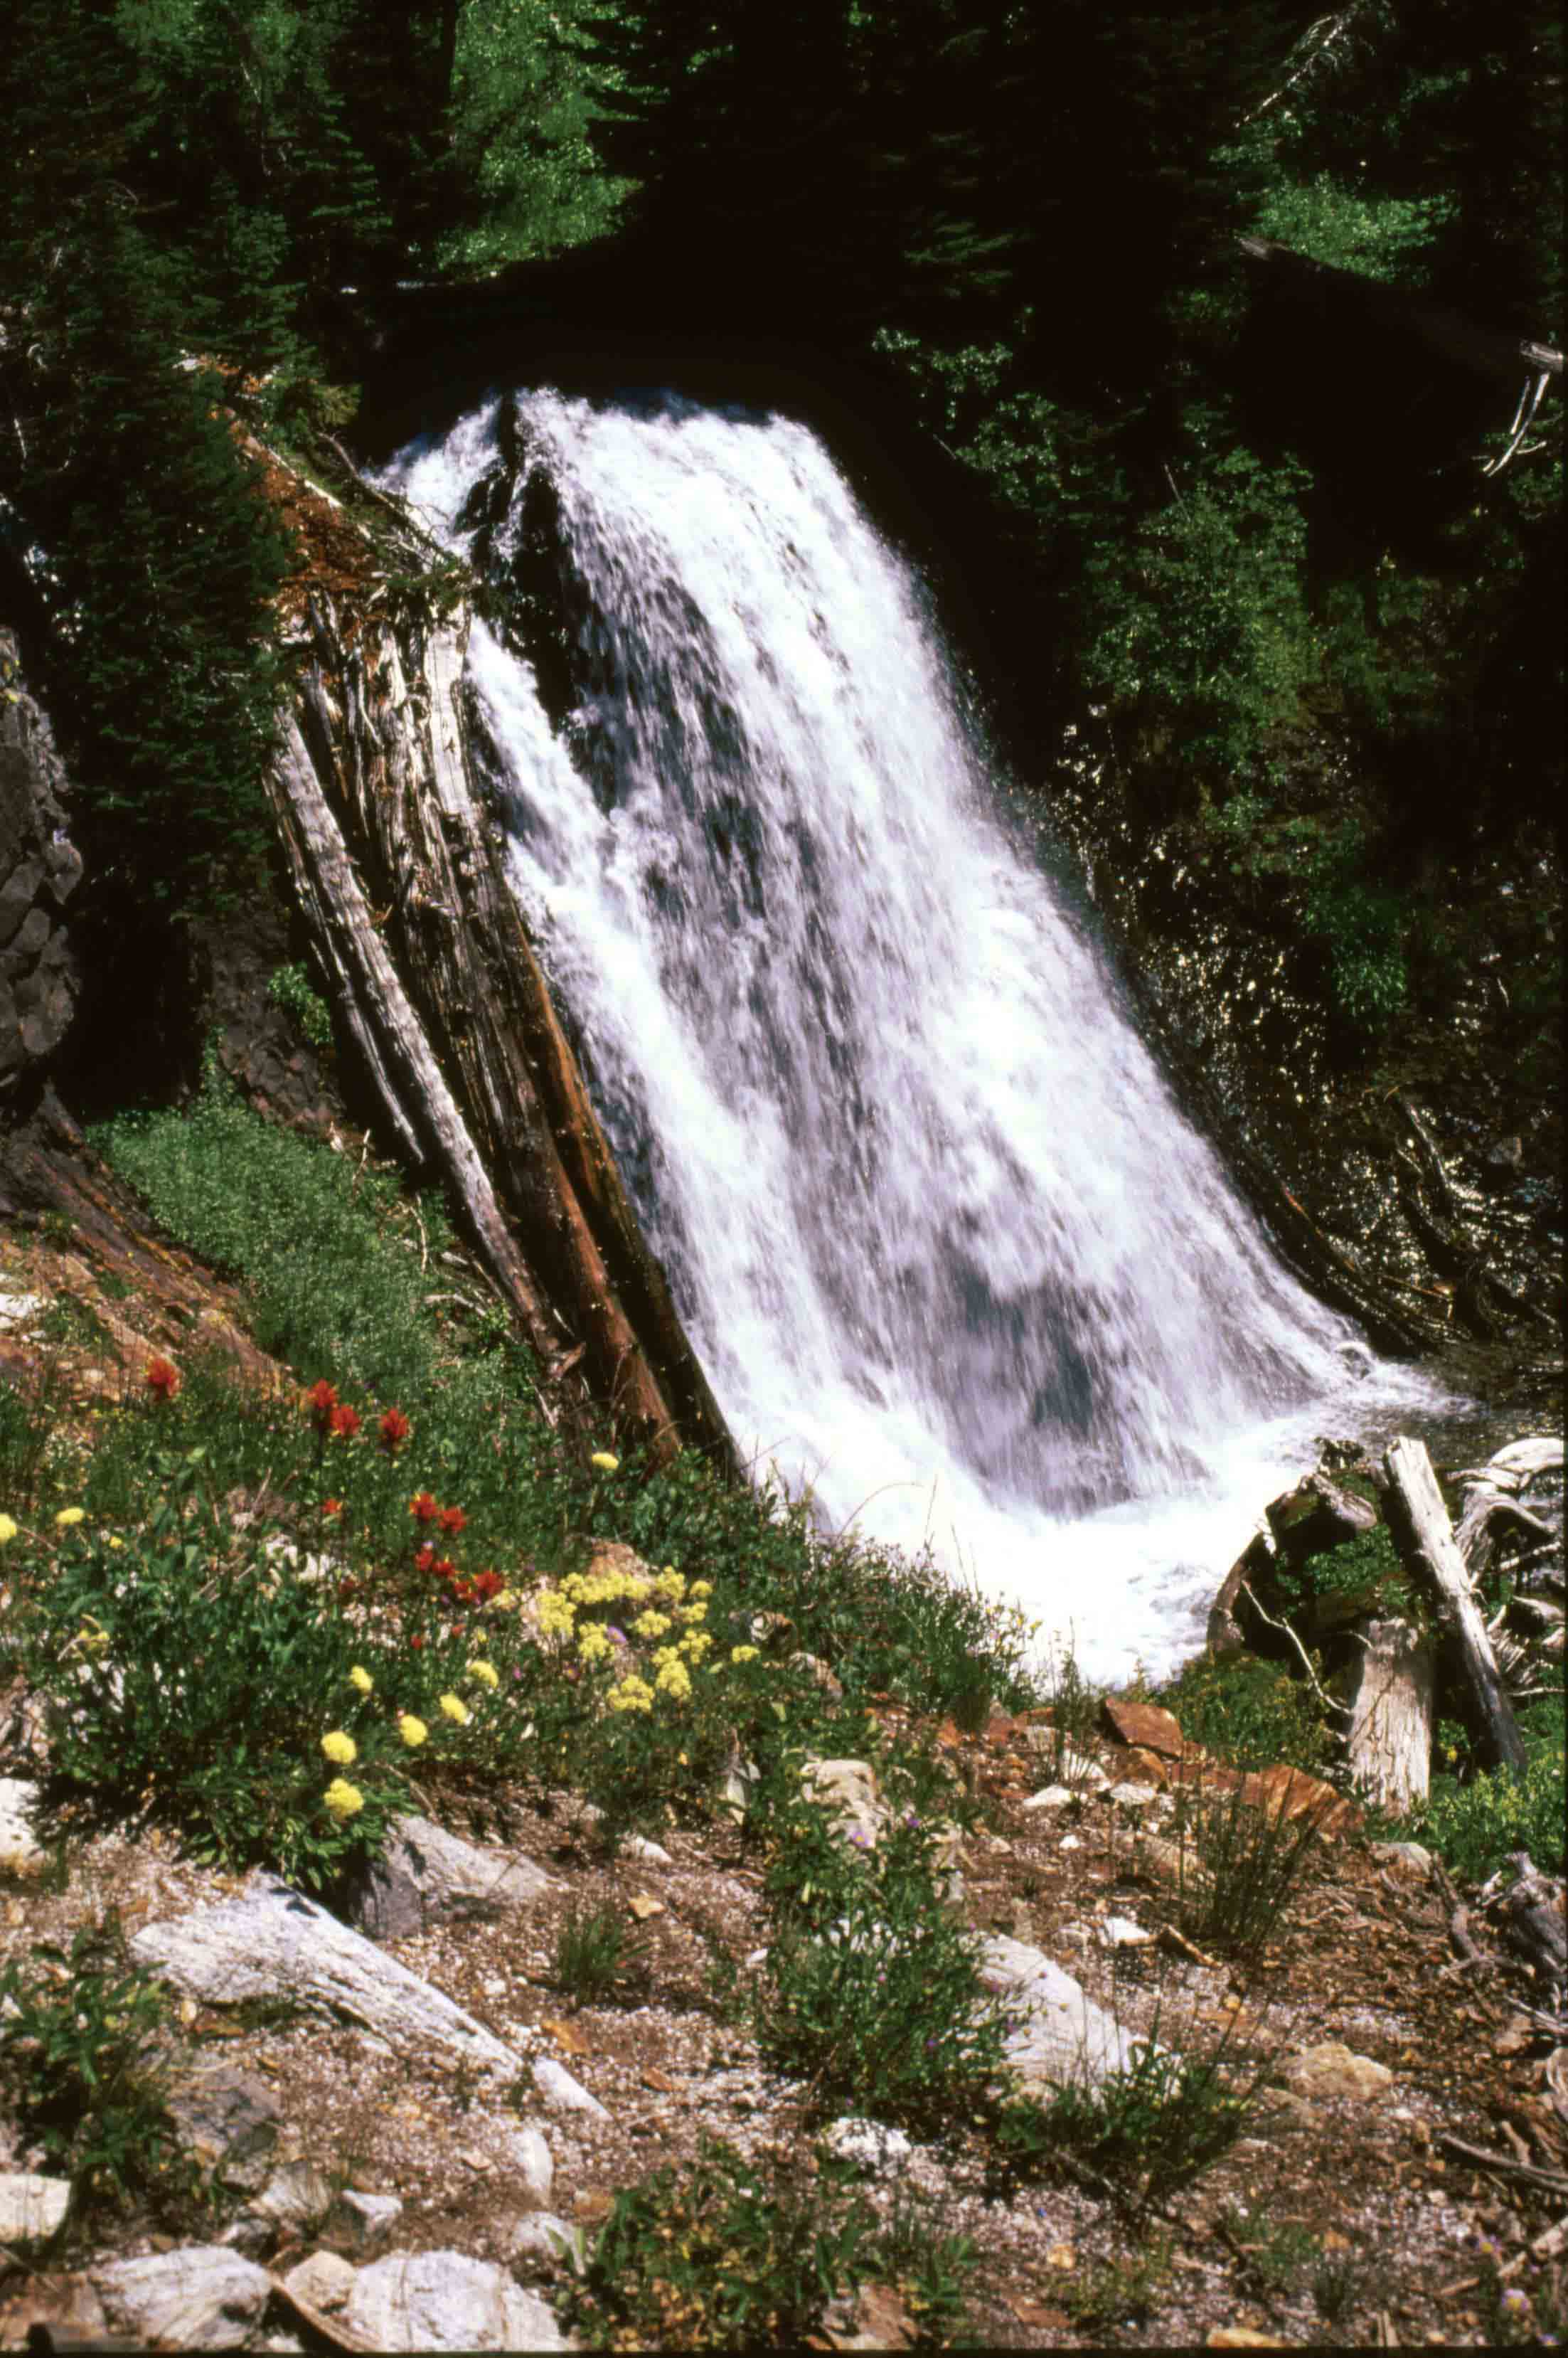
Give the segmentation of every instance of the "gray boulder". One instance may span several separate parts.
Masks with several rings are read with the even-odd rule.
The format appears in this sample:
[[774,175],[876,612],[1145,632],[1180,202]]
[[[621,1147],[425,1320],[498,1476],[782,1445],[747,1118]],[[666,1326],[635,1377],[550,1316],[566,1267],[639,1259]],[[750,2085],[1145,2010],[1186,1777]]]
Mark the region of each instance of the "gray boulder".
[[1079,1983],[1038,1949],[1003,1935],[992,1935],[981,1944],[981,1976],[987,1989],[1004,1999],[1016,2025],[1005,2042],[1008,2060],[1025,2081],[1050,2089],[1074,2084],[1092,2088],[1100,2085],[1111,2073],[1131,2068],[1135,2036],[1088,1998]]
[[550,1878],[527,1857],[474,1844],[422,1817],[407,1816],[395,1823],[384,1855],[371,1866],[352,1893],[349,1910],[354,1921],[373,1939],[387,1940],[416,1934],[439,1917],[465,1914],[491,1915],[532,1903],[550,1887]]
[[451,2251],[430,2251],[414,2255],[394,2254],[360,2270],[342,2315],[343,2324],[382,2351],[506,2351],[551,2352],[571,2347],[544,2300],[517,2286],[503,2267]]
[[92,2286],[103,2305],[111,2330],[152,2346],[175,2350],[238,2348],[244,2344],[259,2322],[272,2288],[267,2272],[235,2252],[220,2246],[189,2246],[150,2256],[108,2263],[89,2271]]

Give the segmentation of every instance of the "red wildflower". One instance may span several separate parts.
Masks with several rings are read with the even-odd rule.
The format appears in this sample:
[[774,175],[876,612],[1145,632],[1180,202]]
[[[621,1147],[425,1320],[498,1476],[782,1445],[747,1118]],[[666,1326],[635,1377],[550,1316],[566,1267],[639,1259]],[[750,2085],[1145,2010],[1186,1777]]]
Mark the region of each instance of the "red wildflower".
[[437,1520],[441,1511],[432,1495],[426,1489],[415,1496],[410,1502],[409,1511],[419,1523],[427,1523]]
[[319,1380],[306,1392],[303,1404],[305,1411],[310,1415],[318,1432],[324,1435],[330,1430],[332,1414],[338,1401],[337,1389],[324,1379]]
[[436,1578],[449,1579],[458,1572],[455,1563],[449,1558],[443,1556],[434,1560],[430,1568]]
[[388,1455],[395,1455],[397,1450],[411,1432],[410,1421],[400,1408],[395,1406],[388,1409],[382,1416],[379,1427],[381,1449]]
[[476,1594],[474,1582],[468,1580],[459,1580],[452,1585],[450,1594],[454,1601],[463,1604],[472,1604],[475,1600]]
[[328,1518],[335,1518],[343,1512],[344,1503],[341,1499],[332,1497],[327,1497],[321,1501],[319,1510],[322,1516]]
[[345,1404],[335,1406],[331,1409],[327,1428],[331,1436],[352,1439],[361,1430],[361,1418],[353,1408]]
[[467,1520],[465,1512],[459,1507],[451,1507],[440,1510],[439,1520],[442,1531],[450,1535],[457,1535],[466,1528]]
[[472,1585],[477,1597],[483,1602],[487,1602],[501,1592],[504,1585],[502,1577],[496,1570],[487,1568],[480,1573]]
[[164,1356],[158,1354],[148,1360],[145,1371],[145,1380],[149,1391],[156,1398],[165,1401],[172,1401],[179,1390],[181,1379],[173,1363]]
[[423,1635],[416,1633],[410,1636],[409,1642],[411,1649],[415,1650],[422,1650],[426,1641]]
[[358,1593],[359,1583],[351,1577],[344,1577],[338,1583],[337,1595],[340,1602],[345,1602],[351,1599]]
[[430,1573],[435,1569],[437,1563],[436,1552],[433,1545],[427,1543],[417,1551],[415,1560],[415,1568],[422,1573]]

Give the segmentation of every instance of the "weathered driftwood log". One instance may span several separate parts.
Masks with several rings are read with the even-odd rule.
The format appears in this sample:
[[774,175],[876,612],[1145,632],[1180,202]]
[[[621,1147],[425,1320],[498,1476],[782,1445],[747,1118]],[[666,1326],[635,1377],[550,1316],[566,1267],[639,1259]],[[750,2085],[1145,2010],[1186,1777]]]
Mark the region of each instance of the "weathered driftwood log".
[[1483,1466],[1462,1470],[1455,1478],[1466,1493],[1455,1533],[1456,1544],[1473,1577],[1486,1570],[1499,1538],[1510,1530],[1528,1538],[1549,1541],[1554,1535],[1550,1525],[1520,1503],[1519,1494],[1534,1481],[1563,1465],[1563,1444],[1556,1437],[1530,1436],[1506,1445]]
[[461,681],[466,620],[397,632],[380,619],[362,621],[353,643],[327,605],[312,606],[312,651],[274,786],[302,899],[352,1033],[398,1133],[438,1163],[546,1374],[581,1358],[591,1390],[662,1457],[689,1441],[735,1470],[734,1446],[626,1198],[505,880],[499,841],[482,818],[469,778]]
[[1389,1526],[1406,1572],[1432,1596],[1440,1618],[1457,1639],[1466,1691],[1468,1720],[1483,1766],[1505,1767],[1522,1772],[1527,1763],[1524,1747],[1425,1446],[1403,1435],[1390,1443],[1383,1457],[1390,1486],[1386,1503]]
[[1360,1643],[1346,1682],[1350,1718],[1346,1738],[1347,1760],[1357,1787],[1390,1812],[1404,1815],[1425,1801],[1428,1796],[1434,1705],[1433,1654],[1430,1639],[1401,1619],[1376,1619],[1364,1622],[1354,1634]]

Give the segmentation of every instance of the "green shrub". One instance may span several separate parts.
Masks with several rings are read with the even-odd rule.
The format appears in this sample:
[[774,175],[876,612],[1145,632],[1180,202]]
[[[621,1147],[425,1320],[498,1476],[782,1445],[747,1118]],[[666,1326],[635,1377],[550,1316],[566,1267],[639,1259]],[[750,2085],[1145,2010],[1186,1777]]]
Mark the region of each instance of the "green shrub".
[[190,2193],[194,2175],[179,2168],[179,2143],[167,2108],[167,2072],[159,2058],[159,2038],[167,2015],[167,1998],[154,1978],[129,1963],[116,1918],[78,1929],[68,1952],[50,1942],[38,1942],[26,1964],[15,1960],[0,1973],[0,2086],[5,2110],[29,2141],[42,2146],[49,2166],[70,2175],[75,2209],[128,2201],[134,2195]]
[[1391,1537],[1385,1525],[1379,1524],[1365,1533],[1308,1560],[1297,1572],[1281,1563],[1275,1574],[1288,1611],[1294,1611],[1314,1597],[1356,1600],[1361,1611],[1414,1621],[1418,1617],[1418,1604],[1406,1580]]
[[1548,1872],[1562,1873],[1568,1863],[1568,1791],[1565,1788],[1563,1705],[1561,1698],[1548,1698],[1519,1714],[1528,1758],[1522,1776],[1505,1769],[1476,1772],[1465,1781],[1444,1776],[1434,1777],[1425,1811],[1411,1823],[1410,1833],[1436,1850],[1456,1877],[1466,1883],[1482,1883],[1499,1869],[1512,1852],[1527,1849],[1538,1866]]
[[782,1873],[775,1887],[791,1903],[776,1933],[756,2001],[758,2039],[777,2068],[809,2079],[819,2099],[923,2130],[935,2130],[979,2104],[1004,2068],[1005,2014],[980,1982],[978,1937],[944,1908],[931,1827],[922,1823],[897,1823],[863,1855],[830,1832],[820,1808],[802,1801],[781,1833]]
[[1045,2102],[1014,2097],[997,2111],[993,2131],[994,2158],[1003,2177],[1032,2179],[1076,2161],[1130,2187],[1144,2200],[1157,2200],[1195,2177],[1236,2141],[1250,2117],[1257,2080],[1238,2088],[1223,2048],[1197,2061],[1160,2046],[1158,2017],[1148,2038],[1136,2043],[1129,2069],[1109,2074],[1098,2087],[1072,2082]]
[[1245,1768],[1267,1768],[1282,1761],[1316,1772],[1329,1755],[1333,1740],[1307,1689],[1283,1671],[1249,1655],[1216,1659],[1203,1654],[1185,1664],[1176,1677],[1157,1689],[1153,1698],[1178,1717],[1185,1737]]
[[869,2280],[894,2280],[926,2343],[946,2344],[962,2327],[962,2286],[974,2263],[968,2239],[940,2234],[936,2223],[904,2198],[886,2228],[841,2166],[826,2165],[813,2176],[791,2177],[778,2162],[748,2159],[727,2144],[704,2138],[693,2165],[684,2174],[669,2165],[619,2194],[579,2279],[567,2289],[566,2320],[595,2345],[621,2348],[674,2347],[741,2349],[797,2346],[820,2327],[827,2307]]
[[312,984],[307,967],[298,963],[282,966],[272,974],[268,988],[268,998],[293,1020],[302,1036],[314,1047],[325,1049],[332,1044],[331,1011]]

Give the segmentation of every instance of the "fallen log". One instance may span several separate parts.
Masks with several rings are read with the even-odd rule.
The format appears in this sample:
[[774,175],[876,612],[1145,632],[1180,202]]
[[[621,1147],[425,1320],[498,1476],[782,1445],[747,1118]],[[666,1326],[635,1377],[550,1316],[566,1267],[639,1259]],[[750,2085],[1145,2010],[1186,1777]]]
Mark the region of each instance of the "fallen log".
[[1439,1618],[1457,1640],[1466,1694],[1466,1715],[1483,1767],[1524,1772],[1527,1758],[1519,1732],[1426,1448],[1422,1443],[1401,1435],[1390,1444],[1383,1459],[1390,1485],[1386,1502],[1387,1521],[1405,1570],[1432,1600]]
[[1400,1815],[1407,1814],[1428,1798],[1434,1707],[1433,1654],[1430,1640],[1407,1621],[1390,1618],[1367,1620],[1351,1633],[1358,1641],[1358,1652],[1349,1675],[1346,1758],[1356,1787],[1379,1806]]

